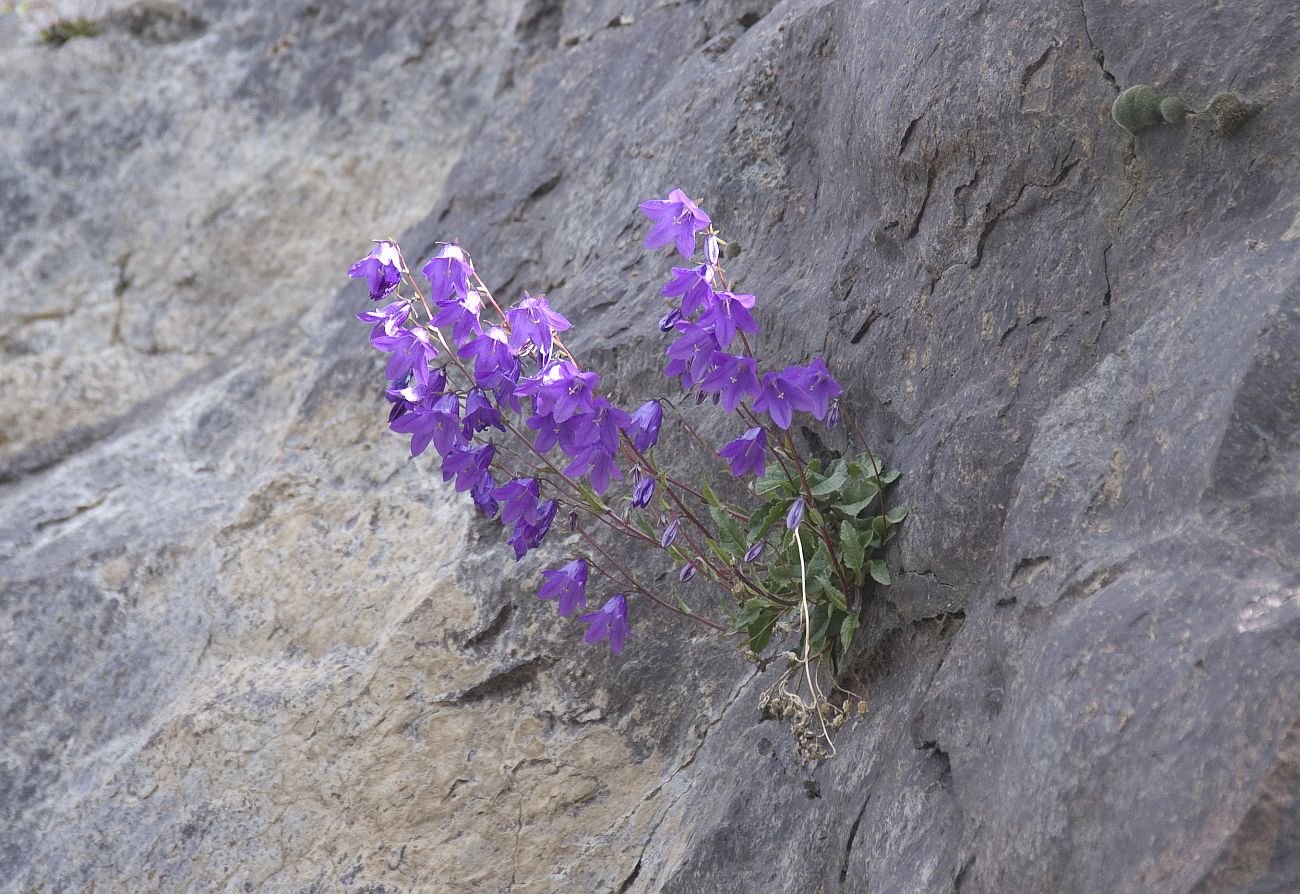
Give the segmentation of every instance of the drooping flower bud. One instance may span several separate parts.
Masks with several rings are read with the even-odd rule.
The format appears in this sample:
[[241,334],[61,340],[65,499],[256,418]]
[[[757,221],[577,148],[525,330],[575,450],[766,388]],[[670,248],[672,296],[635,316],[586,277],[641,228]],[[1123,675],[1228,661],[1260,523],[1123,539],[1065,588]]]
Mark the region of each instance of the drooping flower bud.
[[662,548],[667,549],[674,541],[678,531],[679,525],[679,519],[673,518],[666,527],[661,537],[660,542]]
[[719,257],[719,243],[716,234],[709,233],[705,238],[704,243],[706,257],[709,264],[717,264]]
[[756,560],[762,554],[764,547],[764,541],[758,541],[751,546],[744,554],[743,559],[744,563],[750,563]]
[[682,314],[681,309],[673,308],[658,322],[659,329],[663,332],[668,332],[672,330],[677,322],[682,318]]
[[645,475],[636,485],[633,491],[632,501],[631,506],[639,508],[643,508],[648,505],[653,495],[655,487],[655,482],[653,478]]
[[696,575],[696,569],[694,564],[689,562],[683,566],[679,573],[679,581],[684,583],[689,581]]
[[795,530],[801,523],[804,517],[805,505],[804,497],[800,495],[791,506],[787,515],[786,524],[788,530]]
[[831,405],[826,418],[826,428],[828,432],[834,431],[838,425],[840,412],[838,402],[836,402]]

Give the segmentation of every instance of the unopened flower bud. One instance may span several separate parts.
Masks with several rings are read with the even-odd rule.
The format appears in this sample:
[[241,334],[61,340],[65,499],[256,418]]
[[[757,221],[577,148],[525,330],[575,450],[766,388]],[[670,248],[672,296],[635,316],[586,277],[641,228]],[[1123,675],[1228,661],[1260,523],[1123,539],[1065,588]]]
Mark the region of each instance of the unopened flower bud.
[[679,520],[674,518],[666,527],[661,537],[660,543],[662,548],[667,549],[673,542],[677,534],[679,526]]
[[646,476],[639,481],[634,488],[632,501],[631,505],[638,508],[643,508],[648,505],[653,495],[655,487],[655,483],[653,478]]
[[672,330],[676,323],[682,319],[682,313],[680,309],[674,308],[659,321],[658,327],[661,331],[666,332]]
[[568,515],[567,523],[568,531],[572,532],[576,531],[578,520],[578,515],[575,510],[571,510]]
[[761,554],[764,548],[764,541],[758,541],[751,546],[745,553],[743,557],[743,562],[750,563],[756,560]]
[[826,418],[826,428],[828,432],[832,431],[838,426],[840,413],[837,401],[831,405]]
[[717,264],[719,257],[719,243],[716,235],[711,233],[705,237],[704,243],[706,258],[710,264]]
[[697,401],[697,406],[702,405],[709,396],[706,392],[701,391],[697,393],[696,403]]
[[695,576],[696,570],[694,563],[688,563],[683,566],[679,573],[679,581],[684,583],[689,581]]
[[801,523],[803,519],[805,508],[805,502],[804,498],[801,494],[791,506],[787,515],[786,524],[788,530],[795,530]]

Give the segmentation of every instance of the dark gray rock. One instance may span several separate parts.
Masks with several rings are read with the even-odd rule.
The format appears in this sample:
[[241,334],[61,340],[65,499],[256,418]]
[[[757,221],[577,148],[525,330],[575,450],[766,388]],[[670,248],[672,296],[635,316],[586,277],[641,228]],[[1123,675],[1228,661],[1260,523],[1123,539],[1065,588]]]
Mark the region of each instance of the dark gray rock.
[[[328,160],[349,125],[376,136],[369,156],[394,164],[396,189],[426,172],[444,186],[400,219],[409,257],[458,237],[502,295],[543,290],[579,326],[569,341],[627,403],[662,389],[658,287],[670,257],[643,254],[636,202],[678,186],[699,197],[740,251],[728,267],[760,300],[762,350],[792,362],[818,352],[842,375],[856,416],[903,476],[892,498],[912,512],[889,559],[897,584],[873,596],[846,682],[868,695],[869,715],[839,731],[835,759],[803,768],[784,729],[758,719],[756,696],[770,682],[721,644],[641,607],[623,660],[587,649],[531,597],[535,566],[506,564],[496,529],[474,520],[381,430],[377,361],[349,314],[366,302],[355,284],[316,308],[302,278],[268,272],[284,302],[221,297],[222,264],[169,261],[163,277],[146,265],[149,235],[178,252],[188,237],[152,229],[132,203],[98,259],[57,280],[67,290],[95,281],[110,311],[118,282],[139,322],[102,346],[126,378],[108,413],[80,407],[0,441],[0,663],[18,684],[0,698],[0,875],[17,890],[119,885],[135,889],[398,890],[1280,892],[1300,889],[1300,205],[1294,137],[1300,64],[1291,5],[1273,0],[1200,8],[1193,5],[787,2],[528,2],[476,19],[449,6],[416,21],[391,3],[370,10],[210,2],[186,10],[202,27],[115,30],[57,51],[92,54],[139,44],[208,61],[203,84],[238,116],[163,103],[128,83],[115,111],[77,105],[105,141],[79,150],[76,118],[18,117],[32,132],[0,145],[0,202],[21,224],[0,249],[15,264],[39,250],[62,189],[79,200],[49,251],[61,258],[130,183],[71,187],[118,164],[156,171],[182,157],[184,122],[237,122],[265,140],[327,122],[287,165],[326,164],[347,219],[278,213],[292,199],[247,191],[273,165],[231,153],[232,179],[204,188],[183,180],[177,198],[228,259],[259,244],[241,225],[278,218],[284,261],[338,272],[352,259],[309,245],[317,227],[360,245],[387,225],[367,204],[377,181],[349,185]],[[119,316],[67,301],[69,319],[28,311],[22,291],[1,291],[5,420],[21,420],[43,381],[22,372],[75,349],[80,322],[111,333]],[[1118,90],[1142,82],[1200,109],[1225,90],[1260,108],[1228,136],[1196,121],[1126,135],[1109,118]],[[167,314],[175,294],[203,296],[220,320],[198,357],[185,351],[195,320]],[[43,51],[9,38],[0,59],[39,70]],[[446,161],[419,148],[450,121]],[[284,35],[311,50],[281,61],[269,49]]]

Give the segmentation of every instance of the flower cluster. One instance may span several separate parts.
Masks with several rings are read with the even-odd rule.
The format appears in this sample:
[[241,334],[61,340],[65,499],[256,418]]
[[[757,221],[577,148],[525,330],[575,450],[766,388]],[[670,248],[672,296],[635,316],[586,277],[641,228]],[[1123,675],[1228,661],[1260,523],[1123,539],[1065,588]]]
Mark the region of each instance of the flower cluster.
[[[658,327],[669,336],[664,374],[681,385],[680,398],[654,398],[626,410],[611,399],[598,372],[582,364],[562,340],[572,323],[543,296],[526,293],[502,309],[461,245],[442,243],[421,269],[428,288],[422,291],[394,241],[383,240],[348,272],[365,283],[376,306],[355,316],[371,326],[370,344],[388,356],[385,370],[389,428],[409,437],[412,457],[435,449],[443,481],[470,495],[479,510],[502,525],[516,561],[542,545],[556,521],[585,553],[543,573],[538,598],[556,602],[561,617],[579,613],[588,643],[605,641],[620,654],[630,637],[629,604],[643,599],[720,632],[745,632],[745,649],[760,653],[785,618],[803,638],[803,663],[842,655],[857,627],[861,593],[868,581],[888,582],[883,563],[869,557],[887,541],[902,512],[886,512],[881,491],[897,474],[882,471],[870,451],[826,464],[801,456],[791,427],[800,412],[837,429],[842,390],[820,356],[798,365],[765,365],[750,340],[760,337],[756,296],[733,288],[719,259],[726,244],[705,212],[680,189],[639,206],[652,225],[644,241],[647,250],[672,246],[683,259],[660,290],[668,305]],[[667,409],[733,478],[743,479],[758,506],[745,510],[722,500],[707,479],[693,487],[653,459]],[[724,593],[728,625],[689,605],[682,593],[644,585],[620,560],[611,533],[670,555],[681,586],[701,575]],[[710,445],[689,419],[693,406],[710,400],[736,419],[737,435],[718,449]],[[583,613],[592,570],[609,586],[600,609]]]

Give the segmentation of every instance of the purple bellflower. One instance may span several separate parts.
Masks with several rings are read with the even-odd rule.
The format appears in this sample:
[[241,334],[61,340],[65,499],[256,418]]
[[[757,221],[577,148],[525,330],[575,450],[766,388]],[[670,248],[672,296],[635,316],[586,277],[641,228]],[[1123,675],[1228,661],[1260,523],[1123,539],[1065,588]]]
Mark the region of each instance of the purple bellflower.
[[553,379],[548,375],[546,383],[542,385],[538,392],[539,397],[556,422],[564,422],[581,413],[590,413],[594,411],[593,403],[595,390],[601,377],[593,372],[581,371],[569,361],[564,361],[557,365],[558,373]]
[[431,441],[439,453],[445,457],[454,448],[463,443],[459,415],[459,397],[454,393],[448,393],[434,400],[430,407],[416,407],[391,423],[390,427],[394,432],[412,434],[411,456],[420,456]]
[[510,329],[509,344],[514,353],[520,353],[526,342],[531,341],[538,349],[543,358],[548,358],[552,352],[553,333],[567,331],[570,327],[569,321],[551,308],[545,298],[540,296],[534,297],[525,292],[525,296],[518,306],[509,310],[506,314]]
[[808,366],[789,367],[782,374],[792,385],[789,394],[791,404],[797,409],[809,412],[820,420],[826,418],[831,400],[840,396],[842,392],[841,387],[831,375],[822,358],[816,356]]
[[493,479],[489,471],[485,471],[481,477],[470,490],[471,496],[476,506],[489,518],[495,517],[500,507],[492,494],[495,488]]
[[430,283],[430,298],[432,302],[440,304],[448,300],[454,294],[464,298],[469,290],[468,279],[473,273],[473,268],[464,251],[456,243],[447,243],[442,246],[438,253],[423,266],[422,271]]
[[766,467],[765,449],[766,445],[766,433],[759,427],[753,427],[746,431],[744,435],[730,442],[719,451],[719,455],[730,462],[731,473],[737,478],[749,472],[761,478],[764,474]]
[[395,336],[402,325],[409,317],[411,310],[411,305],[405,299],[399,299],[383,307],[369,311],[360,312],[355,315],[358,320],[375,324],[372,335],[380,335]]
[[650,200],[640,204],[639,210],[654,223],[645,240],[645,247],[651,251],[674,243],[679,253],[689,259],[695,252],[695,236],[697,232],[708,228],[711,222],[709,217],[680,189],[673,189],[667,199]]
[[431,407],[434,401],[443,395],[446,389],[446,375],[441,369],[430,369],[427,364],[418,364],[413,368],[411,378],[406,387],[400,390],[399,395],[411,405]]
[[469,290],[463,295],[457,295],[437,303],[438,310],[432,321],[433,325],[439,327],[452,326],[452,340],[459,346],[463,346],[469,341],[482,334],[480,316],[483,305],[481,295],[476,290]]
[[348,275],[352,278],[365,278],[371,299],[377,301],[386,297],[396,290],[402,279],[401,258],[396,245],[388,241],[379,241],[368,256],[356,262],[349,268]]
[[491,496],[499,502],[501,512],[500,519],[502,524],[515,524],[522,520],[525,524],[535,522],[538,505],[539,485],[535,478],[529,477],[513,479],[505,484],[494,489]]
[[481,387],[494,388],[513,373],[517,374],[518,363],[508,344],[508,337],[504,330],[494,326],[488,332],[469,342],[458,351],[459,355],[465,358],[474,357],[474,376]]
[[759,328],[749,311],[755,305],[755,296],[722,291],[715,293],[715,301],[706,310],[699,320],[699,324],[713,331],[720,347],[726,349],[735,337],[737,331],[753,334],[758,332]]
[[465,492],[478,483],[484,473],[488,470],[495,453],[495,446],[489,443],[476,448],[471,448],[456,446],[443,458],[442,473],[444,482],[456,479],[455,488],[457,492]]
[[761,391],[753,406],[755,411],[768,413],[775,424],[784,430],[789,428],[792,420],[792,410],[798,408],[795,402],[804,400],[799,384],[794,377],[798,375],[798,367],[788,367],[779,373],[770,372],[765,374]]
[[720,393],[723,407],[729,413],[734,413],[745,398],[756,398],[761,390],[757,375],[757,364],[752,358],[719,352],[715,352],[712,361],[714,369],[700,384],[701,392]]
[[670,359],[665,368],[665,375],[672,377],[680,376],[683,389],[688,390],[703,379],[710,371],[713,355],[718,349],[717,342],[712,332],[693,323],[683,320],[675,326],[682,335],[665,350]]
[[572,477],[585,474],[592,488],[599,494],[604,494],[608,488],[611,477],[622,481],[623,475],[615,463],[611,452],[597,444],[588,448],[580,454],[565,468],[564,475]]
[[519,520],[507,542],[514,548],[516,562],[521,559],[530,549],[537,548],[541,544],[549,530],[557,511],[558,505],[555,500],[548,500],[538,505],[535,520],[531,521]]
[[590,625],[585,636],[585,640],[589,645],[607,639],[614,654],[620,654],[623,649],[629,633],[629,626],[627,618],[627,602],[624,594],[617,594],[608,600],[599,611],[582,615],[579,619]]
[[433,345],[427,330],[421,329],[400,329],[395,336],[372,337],[371,342],[382,351],[391,353],[385,375],[390,381],[402,378],[413,369],[438,357],[438,351]]
[[544,581],[538,593],[538,598],[545,600],[558,598],[559,614],[566,617],[580,607],[586,607],[586,587],[588,576],[588,567],[586,559],[578,558],[557,569],[542,571]]
[[465,398],[465,412],[463,422],[465,427],[466,435],[493,427],[501,431],[505,431],[500,411],[493,405],[489,397],[481,388],[475,387],[468,391]]
[[661,294],[666,297],[681,296],[681,310],[684,315],[689,315],[701,308],[707,310],[713,306],[715,300],[712,285],[714,275],[712,266],[705,264],[694,267],[684,268],[676,267],[672,268],[674,278],[662,287]]
[[658,400],[649,400],[631,414],[626,430],[630,437],[636,450],[643,452],[655,446],[657,442],[663,418],[663,409]]

